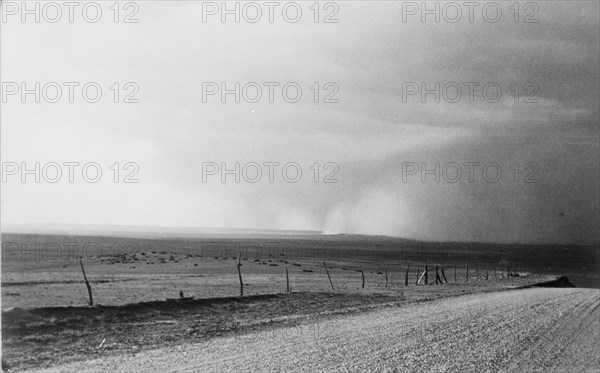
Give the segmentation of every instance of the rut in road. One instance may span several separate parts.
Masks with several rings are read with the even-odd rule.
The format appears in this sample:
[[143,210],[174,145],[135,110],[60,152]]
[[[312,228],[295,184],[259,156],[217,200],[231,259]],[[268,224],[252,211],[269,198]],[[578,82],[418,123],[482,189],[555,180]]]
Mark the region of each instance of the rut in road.
[[600,360],[596,349],[600,342],[600,291],[591,289],[560,289],[538,288],[466,296],[380,309],[366,313],[342,316],[303,325],[253,333],[245,336],[220,338],[208,342],[166,348],[139,353],[134,356],[120,356],[70,364],[49,369],[51,371],[118,371],[287,372],[347,371],[352,372],[402,372],[409,371],[450,372],[523,371],[600,372]]

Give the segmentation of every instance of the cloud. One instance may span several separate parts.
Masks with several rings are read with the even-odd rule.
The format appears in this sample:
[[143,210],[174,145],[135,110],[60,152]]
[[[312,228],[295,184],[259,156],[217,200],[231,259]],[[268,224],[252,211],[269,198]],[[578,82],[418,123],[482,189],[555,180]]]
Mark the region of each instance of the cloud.
[[[73,26],[69,24],[3,24],[3,81],[97,81],[103,85],[106,100],[99,102],[2,104],[2,161],[98,161],[106,168],[114,162],[136,161],[140,167],[140,184],[128,185],[110,183],[63,185],[4,183],[2,219],[9,222],[45,221],[253,228],[322,229],[328,232],[384,234],[441,240],[520,241],[579,243],[598,241],[598,100],[600,96],[598,64],[598,4],[541,3],[538,24],[512,23],[509,11],[500,23],[401,23],[401,3],[344,2],[339,24],[310,23],[202,24],[200,4],[191,2],[144,2],[142,23],[127,25],[104,24]],[[301,183],[203,183],[201,162],[264,162],[301,163],[305,175]],[[402,182],[402,163],[469,162],[498,162],[505,172],[501,183],[440,183]],[[202,82],[226,82],[230,85],[236,82],[296,82],[303,87],[303,101],[289,104],[277,96],[276,102],[202,102]],[[406,104],[402,99],[402,82],[456,82],[500,83],[504,96],[493,104],[478,96],[474,102],[422,102],[419,94]],[[116,82],[137,82],[139,104],[113,104],[109,87]],[[510,183],[512,164],[538,163],[541,180],[536,184]],[[338,163],[337,184],[323,184],[324,169],[314,183],[311,164]],[[531,81],[538,86],[537,103],[522,103],[524,85]],[[326,82],[336,83],[338,104],[322,103]],[[516,81],[521,90],[516,103],[510,87]],[[314,103],[314,82],[320,83],[319,102]]]

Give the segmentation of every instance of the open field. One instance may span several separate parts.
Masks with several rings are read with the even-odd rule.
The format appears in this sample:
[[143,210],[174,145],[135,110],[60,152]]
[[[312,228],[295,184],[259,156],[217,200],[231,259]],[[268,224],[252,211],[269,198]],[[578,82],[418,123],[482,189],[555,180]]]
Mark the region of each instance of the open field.
[[[240,251],[245,295],[278,293],[286,290],[285,267],[287,267],[292,291],[331,291],[323,263],[327,264],[335,289],[341,291],[362,291],[362,270],[365,276],[365,291],[394,292],[404,288],[407,267],[410,262],[409,284],[415,284],[417,266],[422,271],[426,264],[434,272],[435,265],[444,266],[448,283],[454,283],[454,267],[455,263],[457,283],[465,282],[467,265],[469,265],[469,286],[488,286],[488,282],[506,278],[507,272],[525,274],[567,276],[576,286],[600,288],[600,250],[594,247],[566,247],[560,246],[439,243],[422,243],[384,237],[354,236],[271,236],[258,237],[154,238],[2,234],[2,285],[3,307],[16,306],[27,308],[44,306],[83,305],[87,302],[87,290],[83,284],[79,260],[81,256],[94,291],[95,303],[106,305],[124,304],[178,297],[181,289],[186,296],[211,297],[235,296],[239,294],[237,264]],[[388,272],[388,287],[384,288],[386,267]],[[431,273],[428,282],[435,282],[435,272]]]
[[[549,280],[565,274],[578,286],[599,287],[599,251],[589,247],[555,247],[472,244],[446,244],[422,243],[384,237],[345,236],[283,235],[212,237],[117,237],[2,234],[2,307],[21,307],[40,319],[25,322],[3,323],[3,351],[6,362],[16,370],[40,368],[93,358],[106,358],[192,343],[201,343],[222,336],[250,339],[268,332],[274,335],[281,333],[290,338],[288,328],[306,324],[310,329],[336,314],[363,313],[391,304],[403,307],[442,298],[454,298],[461,295],[495,292]],[[92,288],[95,307],[87,306],[88,296],[81,272],[80,257]],[[421,273],[426,264],[429,270],[428,285],[416,285],[418,267]],[[447,282],[436,284],[435,265],[444,268]],[[239,298],[238,261],[244,284],[244,298]],[[291,293],[286,293],[286,267],[289,274]],[[195,300],[180,301],[180,291]],[[317,327],[319,339],[330,332]],[[325,262],[334,288],[333,293],[323,262]],[[409,282],[405,287],[407,268]]]

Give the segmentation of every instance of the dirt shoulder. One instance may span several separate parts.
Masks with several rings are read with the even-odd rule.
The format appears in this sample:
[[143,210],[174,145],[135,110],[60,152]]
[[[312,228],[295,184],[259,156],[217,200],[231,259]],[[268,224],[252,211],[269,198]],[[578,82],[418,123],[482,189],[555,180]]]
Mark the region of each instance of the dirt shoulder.
[[400,307],[390,306],[359,314],[339,316],[298,327],[284,327],[282,332],[254,331],[247,340],[229,336],[203,342],[167,347],[149,351],[57,366],[48,371],[191,371],[214,372],[235,371],[274,372],[357,371],[373,372],[390,371],[452,371],[471,372],[494,371],[577,371],[594,372],[600,370],[600,358],[595,351],[600,339],[600,291],[591,289],[572,289],[536,288],[456,297],[409,304]]

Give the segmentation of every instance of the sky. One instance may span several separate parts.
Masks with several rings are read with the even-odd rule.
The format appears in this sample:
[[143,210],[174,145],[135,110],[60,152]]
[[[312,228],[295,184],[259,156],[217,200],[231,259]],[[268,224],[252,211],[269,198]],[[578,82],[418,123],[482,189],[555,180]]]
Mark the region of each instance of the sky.
[[[467,6],[445,7],[445,2],[429,2],[430,10],[439,5],[439,22],[422,11],[420,2],[360,1],[320,2],[318,15],[312,2],[278,2],[271,23],[264,3],[240,3],[240,23],[230,14],[222,22],[221,2],[157,1],[122,3],[117,15],[110,2],[98,2],[102,12],[97,23],[85,21],[81,6],[74,9],[71,24],[66,7],[56,23],[57,10],[40,2],[40,23],[28,14],[22,23],[20,3],[3,2],[0,32],[2,200],[2,224],[46,223],[315,230],[329,234],[346,233],[388,235],[422,240],[586,244],[600,244],[599,162],[599,4],[595,1],[518,2],[518,14],[513,2],[482,3],[473,9],[471,20]],[[22,88],[33,90],[39,81],[40,103],[32,93],[21,97]],[[239,103],[233,93],[221,97],[221,88],[232,90],[240,83]],[[67,162],[79,162],[69,183]],[[222,169],[234,170],[238,162],[240,182]],[[96,85],[103,91],[97,102],[93,102]],[[90,171],[83,178],[82,166],[93,163]],[[100,180],[92,183],[97,169],[103,171]],[[57,163],[62,173],[56,183],[54,179]],[[55,99],[56,85],[61,86],[62,97]],[[84,98],[82,86],[93,83]],[[263,15],[253,24],[255,18],[258,5]],[[302,12],[298,22],[293,22],[298,7]],[[69,83],[73,88],[73,102],[69,102]],[[93,21],[94,7],[85,14]]]

